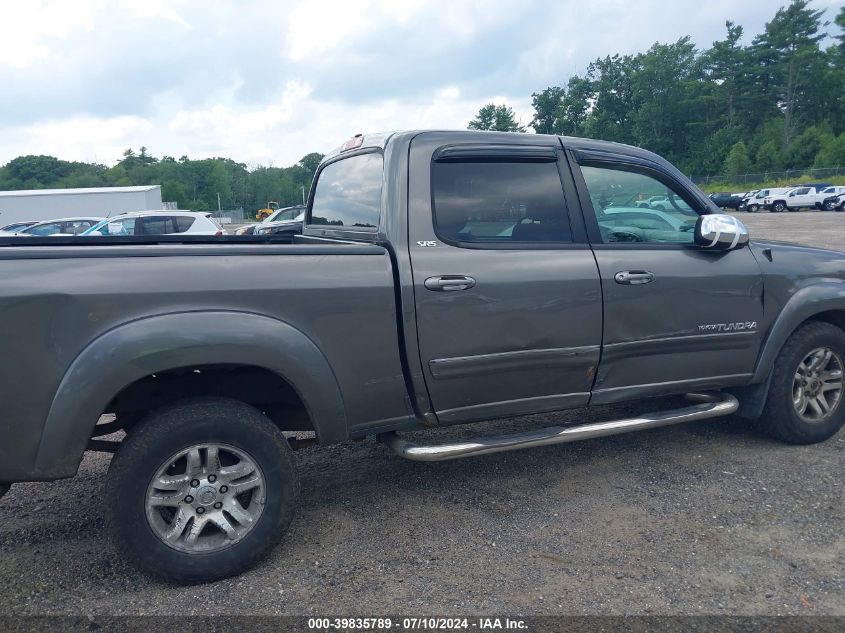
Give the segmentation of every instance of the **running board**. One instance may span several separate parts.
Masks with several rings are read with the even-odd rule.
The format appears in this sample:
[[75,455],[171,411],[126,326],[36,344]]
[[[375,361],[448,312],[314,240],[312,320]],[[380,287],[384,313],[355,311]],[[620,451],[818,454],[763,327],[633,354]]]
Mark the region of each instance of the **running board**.
[[526,448],[566,443],[687,422],[729,415],[737,411],[739,404],[737,399],[730,394],[718,392],[688,393],[685,398],[697,403],[689,406],[667,411],[643,414],[639,417],[565,427],[550,427],[518,434],[482,437],[456,443],[435,445],[419,445],[400,438],[395,432],[383,434],[380,438],[397,454],[405,458],[417,461],[441,461],[472,456],[509,451]]

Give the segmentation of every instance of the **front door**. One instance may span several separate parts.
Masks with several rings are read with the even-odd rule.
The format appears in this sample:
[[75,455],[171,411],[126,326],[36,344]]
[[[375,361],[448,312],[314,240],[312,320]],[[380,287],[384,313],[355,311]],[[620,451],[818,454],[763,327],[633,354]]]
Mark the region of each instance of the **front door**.
[[695,222],[706,208],[688,185],[658,164],[636,164],[633,158],[604,155],[599,158],[581,158],[572,166],[600,274],[604,298],[604,345],[591,402],[598,404],[677,391],[745,384],[752,374],[760,342],[760,322],[763,310],[762,279],[758,264],[749,248],[717,252],[693,245]]
[[412,264],[420,354],[429,395],[441,424],[559,409],[587,403],[599,357],[602,331],[601,288],[597,269],[569,179],[566,194],[561,174],[569,176],[560,147],[547,139],[494,142],[489,145],[454,143],[454,137],[428,133],[417,136],[411,144],[409,195],[409,245]]

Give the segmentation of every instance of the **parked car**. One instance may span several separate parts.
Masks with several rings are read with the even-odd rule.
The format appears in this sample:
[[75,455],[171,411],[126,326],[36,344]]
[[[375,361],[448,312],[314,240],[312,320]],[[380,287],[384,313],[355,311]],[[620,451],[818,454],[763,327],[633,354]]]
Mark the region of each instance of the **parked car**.
[[821,202],[819,206],[822,209],[828,211],[836,210],[838,206],[837,199],[844,195],[845,195],[845,186],[832,186],[824,189],[820,192]]
[[824,199],[822,206],[824,210],[833,210],[841,212],[845,210],[845,192],[841,193],[843,194],[830,196]]
[[294,206],[278,209],[261,222],[249,224],[239,228],[235,232],[236,235],[252,235],[256,233],[257,229],[262,228],[266,228],[267,223],[280,222],[293,220],[304,211],[305,207],[301,205]]
[[[766,192],[761,201],[761,207],[773,212],[783,212],[787,210],[786,199],[789,192],[793,190],[796,186],[774,188],[761,190],[755,197],[756,200],[760,200],[760,195],[764,192]],[[748,202],[749,212],[752,204],[752,200]]]
[[[282,537],[294,516],[298,486],[291,431],[311,431],[321,445],[374,437],[404,459],[438,461],[567,442],[734,414],[758,420],[757,427],[787,443],[810,444],[831,438],[845,424],[845,253],[750,238],[741,221],[722,213],[681,171],[651,152],[616,143],[536,134],[416,131],[354,138],[320,162],[304,219],[303,237],[288,244],[206,242],[151,245],[126,241],[1,239],[0,331],[28,333],[3,340],[0,358],[0,491],[20,481],[51,481],[75,475],[85,450],[114,451],[105,485],[92,484],[120,543],[114,550],[145,570],[178,582],[207,582],[242,572],[262,559]],[[440,440],[402,437],[403,432],[493,419],[684,394],[692,403],[619,419]],[[657,216],[632,207],[639,194],[666,199]],[[115,414],[113,421],[98,424],[102,413]]]
[[34,223],[12,233],[17,236],[35,237],[52,236],[56,236],[79,235],[102,220],[102,217],[73,217],[45,221]]
[[798,211],[803,208],[816,209],[821,207],[823,200],[828,194],[823,194],[822,191],[832,188],[830,184],[806,184],[798,186],[787,193],[785,201],[788,211]]
[[302,232],[303,222],[305,216],[304,207],[298,207],[299,212],[294,216],[288,219],[260,223],[255,229],[254,235],[294,235]]
[[0,227],[0,234],[7,233],[13,234],[23,229],[33,225],[37,223],[37,221],[24,221],[20,222],[16,222],[8,224],[4,226]]
[[714,193],[709,196],[717,207],[724,208],[738,209],[746,194],[744,193]]
[[196,235],[224,235],[223,229],[209,213],[201,213],[186,211],[151,210],[121,214],[105,219],[81,234],[87,236],[132,236],[155,235],[187,234]]
[[644,199],[637,201],[635,206],[642,208],[659,209],[664,209],[669,205],[666,195],[655,195]]

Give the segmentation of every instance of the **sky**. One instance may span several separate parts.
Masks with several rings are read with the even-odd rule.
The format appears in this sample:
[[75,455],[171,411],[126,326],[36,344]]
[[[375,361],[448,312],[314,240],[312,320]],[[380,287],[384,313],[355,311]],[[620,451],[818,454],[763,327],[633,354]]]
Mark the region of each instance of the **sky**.
[[[595,57],[646,51],[655,41],[672,42],[687,34],[702,49],[724,36],[726,19],[744,26],[747,43],[787,0],[240,0],[170,1],[166,0],[0,0],[0,126],[0,164],[23,154],[41,154],[113,165],[127,148],[145,146],[153,156],[227,157],[250,165],[289,166],[311,151],[328,152],[356,133],[419,128],[462,129],[484,103],[511,105],[524,125],[532,120],[531,94],[552,85],[564,85],[571,74],[582,73]],[[814,0],[812,7],[828,10],[825,17],[832,20],[844,0]]]

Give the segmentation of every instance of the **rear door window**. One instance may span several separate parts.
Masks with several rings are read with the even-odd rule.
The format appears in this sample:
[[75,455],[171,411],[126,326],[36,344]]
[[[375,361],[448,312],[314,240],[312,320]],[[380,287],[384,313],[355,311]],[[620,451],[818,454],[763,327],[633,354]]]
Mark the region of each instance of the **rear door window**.
[[175,219],[178,230],[175,232],[182,233],[188,231],[195,222],[195,218],[187,216],[177,216]]
[[542,242],[572,242],[572,233],[561,181],[556,162],[448,162],[433,162],[432,182],[435,231],[443,241],[459,246],[466,244],[504,244]]
[[309,224],[326,228],[374,230],[378,227],[380,218],[383,172],[383,159],[380,153],[373,152],[353,156],[329,164],[321,170],[316,185]]
[[143,233],[149,235],[160,235],[171,234],[177,232],[174,226],[173,219],[169,216],[154,216],[142,218],[143,229]]

